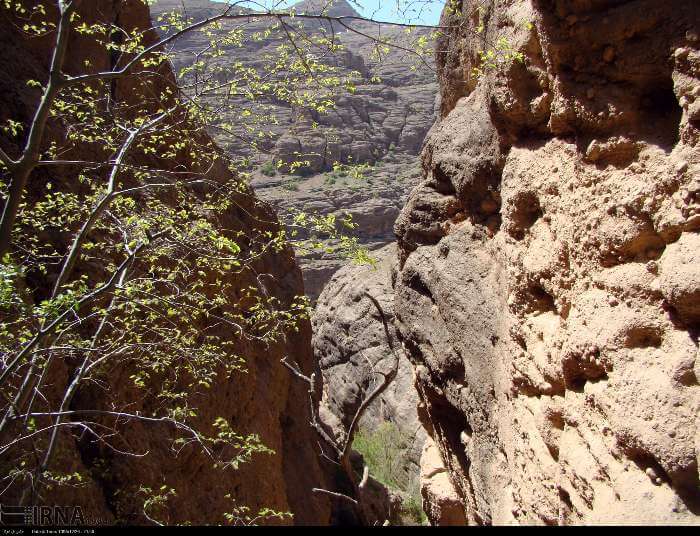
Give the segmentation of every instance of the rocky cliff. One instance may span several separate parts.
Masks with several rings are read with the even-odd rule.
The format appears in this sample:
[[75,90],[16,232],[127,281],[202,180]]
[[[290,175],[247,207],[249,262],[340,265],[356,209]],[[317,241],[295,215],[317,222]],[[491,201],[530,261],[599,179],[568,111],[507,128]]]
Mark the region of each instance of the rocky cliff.
[[[423,62],[397,48],[391,48],[377,56],[373,40],[340,26],[323,21],[307,21],[304,26],[309,35],[319,36],[322,31],[332,32],[336,42],[343,49],[328,55],[328,62],[339,69],[338,76],[349,76],[354,72],[354,91],[337,91],[332,108],[324,113],[300,106],[292,106],[278,99],[268,99],[256,105],[256,112],[264,125],[265,136],[251,145],[249,126],[257,132],[260,124],[240,116],[241,109],[222,103],[218,122],[232,125],[225,130],[212,128],[211,133],[219,145],[232,155],[249,157],[255,164],[251,184],[261,198],[272,203],[280,212],[304,211],[341,217],[350,214],[358,225],[357,234],[360,244],[370,250],[378,249],[394,240],[393,225],[410,191],[417,182],[418,155],[427,130],[434,120],[437,86],[430,58]],[[316,251],[299,253],[307,296],[315,300],[332,274],[345,263],[341,255]],[[242,46],[224,46],[228,53],[219,61],[224,65],[237,60],[260,73],[265,73],[266,57],[289,38],[279,30],[264,40],[247,39]],[[417,29],[408,37],[402,37],[404,29],[358,20],[347,20],[347,24],[364,35],[383,38],[410,47],[417,37],[430,35],[428,29]],[[187,16],[199,19],[221,13],[222,4],[205,0],[158,0],[153,9],[156,15],[183,8]],[[331,2],[300,2],[291,6],[299,13],[319,14],[321,6],[329,16],[358,17],[358,12],[345,0]],[[192,33],[173,43],[177,69],[191,62],[194,54],[207,47],[207,35]],[[270,25],[265,20],[224,22],[223,30],[239,28],[249,37]],[[362,178],[353,178],[343,171],[332,171],[335,162],[346,164],[369,164]],[[284,166],[277,168],[271,163],[296,161],[309,162],[291,174]],[[211,99],[213,103],[226,101],[220,96]],[[269,167],[264,173],[258,167],[261,163]]]
[[[365,455],[370,477],[379,479],[390,491],[380,502],[389,513],[378,520],[389,519],[392,524],[413,525],[422,521],[419,492],[421,453],[427,436],[418,418],[419,397],[414,385],[413,367],[403,352],[395,352],[397,340],[393,299],[392,276],[396,262],[396,244],[391,244],[375,251],[376,265],[348,265],[337,271],[329,280],[319,298],[312,317],[312,346],[323,380],[322,394],[319,404],[319,418],[332,437],[342,443],[358,411],[366,402],[385,376],[395,372],[394,379],[363,411],[353,446],[360,453]],[[379,304],[380,312],[373,300]]]
[[[359,179],[332,173],[320,174],[300,179],[285,176],[277,178],[255,178],[251,184],[260,197],[270,202],[282,212],[291,211],[302,211],[335,216],[338,221],[350,214],[357,228],[348,234],[358,239],[359,244],[375,255],[379,255],[379,250],[395,240],[393,226],[411,190],[418,182],[419,176],[418,172],[419,160],[414,155],[386,155]],[[305,292],[312,300],[316,300],[324,287],[336,271],[347,264],[347,259],[341,253],[321,251],[304,251],[296,254],[303,273]]]
[[[396,244],[391,244],[375,252],[377,266],[346,266],[334,274],[319,297],[312,319],[313,336],[312,346],[324,379],[324,387],[320,416],[336,437],[343,438],[360,405],[372,390],[380,376],[394,366],[394,359],[379,315],[367,294],[371,295],[379,302],[389,321],[392,336],[395,340],[393,294],[391,276],[396,256]],[[362,423],[362,427],[373,432],[385,422],[393,422],[410,442],[408,462],[402,469],[409,479],[418,475],[418,466],[425,435],[417,416],[418,396],[413,386],[413,369],[405,354],[400,352],[396,378],[366,411]]]
[[[311,19],[302,20],[300,28],[271,28],[270,19],[239,19],[222,22],[221,33],[237,29],[245,39],[221,46],[226,55],[210,60],[201,77],[217,76],[215,68],[228,69],[236,61],[262,75],[281,76],[269,71],[275,67],[271,61],[277,48],[293,39],[303,45],[306,40],[332,35],[334,50],[329,52],[320,47],[317,51],[328,65],[337,68],[337,77],[353,81],[353,91],[334,90],[334,103],[323,113],[303,103],[292,104],[280,96],[261,95],[254,108],[237,96],[211,95],[212,102],[233,104],[221,106],[217,125],[227,123],[227,129],[212,128],[212,135],[223,148],[238,156],[247,155],[259,163],[273,159],[285,162],[304,161],[295,173],[305,175],[331,170],[334,162],[375,162],[390,152],[417,155],[433,117],[436,88],[434,73],[429,61],[419,61],[412,55],[395,48],[377,54],[375,39],[383,39],[405,46],[411,46],[413,37],[403,39],[404,29],[358,19],[360,14],[345,0],[329,2],[299,2],[288,7],[297,13],[335,17],[357,17],[340,23]],[[226,5],[208,0],[185,1],[177,0],[160,0],[153,6],[154,16],[175,12],[193,20],[200,20],[221,13]],[[193,31],[172,43],[175,69],[187,66],[208,45],[209,35]],[[240,115],[242,110],[236,103],[246,103],[245,109],[252,110],[262,123],[253,131],[248,130],[252,120]],[[428,35],[428,30],[417,29],[417,36]],[[267,31],[265,39],[255,36]],[[199,87],[191,86],[190,92]]]
[[[425,407],[422,419],[438,448],[454,489],[444,494],[446,506],[455,492],[469,524],[699,523],[698,468],[698,328],[700,324],[700,198],[700,129],[700,5],[688,1],[618,0],[492,0],[484,2],[462,0],[454,12],[443,12],[442,25],[454,25],[437,46],[442,115],[429,134],[423,152],[423,180],[412,194],[396,225],[400,251],[394,302],[398,331],[415,369],[417,387]],[[439,500],[425,509],[439,522]]]
[[[41,504],[81,506],[87,523],[146,523],[144,488],[176,490],[155,506],[160,520],[168,523],[225,524],[224,514],[245,506],[255,515],[262,507],[293,513],[296,524],[327,523],[331,516],[328,502],[311,494],[311,487],[324,485],[309,421],[307,393],[303,385],[294,381],[279,360],[287,356],[307,372],[313,369],[309,322],[301,321],[298,331],[291,329],[273,341],[242,339],[228,348],[208,387],[185,383],[181,400],[198,411],[196,425],[207,432],[216,417],[224,417],[239,434],[255,433],[275,454],[255,456],[238,468],[216,469],[211,458],[189,445],[171,444],[168,440],[171,429],[165,424],[96,417],[94,425],[111,429],[112,446],[91,439],[89,432],[61,434],[51,472],[55,475],[80,475],[80,480],[57,480],[41,493]],[[9,7],[0,12],[0,69],[13,75],[0,78],[0,124],[10,119],[28,125],[41,93],[27,84],[27,80],[46,80],[53,38],[33,38],[22,31],[22,20],[15,19]],[[256,259],[245,272],[216,274],[215,278],[227,278],[230,285],[221,310],[226,315],[243,305],[248,287],[258,289],[288,308],[296,295],[303,293],[302,279],[290,247],[255,253]],[[70,407],[71,411],[127,409],[138,415],[155,415],[177,402],[160,400],[159,374],[154,374],[141,391],[135,388],[127,356],[102,377],[78,391]],[[251,191],[242,187],[223,217],[209,220],[211,224],[251,238],[240,247],[252,249],[258,233],[275,233],[279,229],[273,209],[255,198]],[[155,41],[147,5],[139,0],[98,0],[80,3],[78,15],[86,25],[112,23],[130,32],[143,31],[146,45]],[[52,184],[54,192],[83,195],[76,169],[71,164],[41,169],[34,174],[25,200],[30,210]],[[73,32],[68,46],[67,73],[110,69],[113,58],[90,37]],[[166,68],[157,77],[120,79],[110,88],[113,101],[132,104],[160,92],[173,78]],[[11,451],[4,448],[1,465],[3,478],[2,504],[18,504],[26,483]],[[76,374],[76,360],[57,360],[48,375],[50,379],[35,408],[56,407],[61,385]],[[135,151],[128,164],[178,172],[196,170],[198,165],[182,153],[167,160]],[[44,299],[56,278],[57,263],[42,274],[28,266],[26,273],[29,300],[37,304]],[[77,225],[66,229],[49,220],[39,238],[64,253]],[[106,157],[85,141],[65,156],[85,160]],[[50,121],[47,143],[65,141],[67,134],[60,119]],[[207,178],[214,183],[232,177],[225,165],[218,163],[209,170]],[[0,146],[10,154],[17,154],[17,142],[5,128],[0,136]],[[236,361],[240,355],[248,372],[232,374],[226,363]],[[211,321],[191,319],[203,333],[212,329]],[[89,284],[102,276],[97,269],[84,275]],[[188,284],[202,283],[203,271],[193,275]],[[22,456],[35,464],[29,448]],[[43,436],[33,446],[44,448]],[[202,142],[206,145],[209,138],[200,133]],[[193,355],[202,349],[195,343]],[[12,254],[22,255],[21,247]]]

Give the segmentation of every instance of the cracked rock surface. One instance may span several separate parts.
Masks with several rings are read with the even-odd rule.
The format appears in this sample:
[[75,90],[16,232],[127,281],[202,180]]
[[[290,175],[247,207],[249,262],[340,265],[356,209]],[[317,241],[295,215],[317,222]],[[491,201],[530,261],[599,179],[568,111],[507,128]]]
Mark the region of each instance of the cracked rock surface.
[[[251,184],[261,198],[273,204],[280,214],[296,211],[314,212],[324,215],[333,214],[340,219],[349,213],[358,225],[357,234],[361,245],[372,252],[394,241],[393,225],[410,191],[418,179],[418,155],[427,131],[435,118],[437,86],[433,64],[424,63],[398,49],[390,49],[379,62],[373,52],[373,43],[366,38],[334,24],[332,33],[344,49],[328,59],[345,74],[355,71],[359,74],[354,92],[342,92],[337,96],[334,108],[323,114],[277,101],[258,103],[241,102],[241,109],[252,109],[265,118],[264,129],[269,135],[256,141],[259,151],[243,140],[249,136],[235,106],[221,112],[220,122],[230,124],[225,131],[213,127],[211,134],[219,146],[235,157],[251,157],[256,163],[309,161],[293,175],[283,164],[270,178],[259,171],[253,171]],[[297,252],[302,269],[306,294],[315,301],[328,279],[346,262],[340,255],[314,251]],[[287,39],[283,33],[275,33],[267,40],[246,40],[242,48],[232,46],[220,61],[225,63],[238,59],[259,72],[265,72],[265,56]],[[174,41],[177,68],[190,64],[195,52],[205,49],[208,43],[206,35],[194,32]],[[350,24],[358,31],[371,36],[380,36],[404,44],[401,28],[354,20]],[[206,0],[188,0],[184,5],[188,16],[199,19],[220,13],[223,4]],[[369,164],[373,166],[358,180],[331,172],[336,161],[345,164]],[[357,12],[346,0],[335,0],[327,14],[331,16],[358,16]],[[239,27],[250,34],[265,27],[265,22],[223,22],[224,30]],[[328,3],[308,0],[293,5],[297,13],[316,13]],[[159,0],[152,8],[155,15],[175,9],[182,9],[182,0]],[[328,22],[308,21],[305,27],[310,32],[331,28]],[[428,30],[416,29],[410,38],[414,40]]]
[[312,320],[314,354],[323,375],[324,387],[320,410],[322,420],[336,439],[344,437],[359,406],[381,378],[380,373],[388,373],[395,362],[378,311],[366,294],[371,294],[379,303],[386,316],[390,333],[399,357],[398,371],[395,379],[367,410],[360,424],[362,428],[373,432],[386,421],[394,423],[410,444],[406,465],[400,469],[405,472],[407,481],[418,478],[421,453],[426,436],[417,414],[418,396],[413,384],[414,380],[412,366],[398,345],[393,323],[395,315],[391,282],[391,273],[396,257],[396,244],[389,244],[375,253],[378,260],[377,267],[348,265],[334,274],[320,296]]
[[[437,45],[442,116],[428,135],[423,153],[423,179],[412,193],[395,226],[400,248],[394,302],[397,329],[411,360],[427,422],[469,524],[698,523],[700,512],[698,469],[698,386],[700,177],[700,99],[700,6],[692,2],[616,1],[494,0],[479,2],[460,2],[463,24]],[[503,37],[525,60],[506,62],[475,80],[469,76],[482,48]],[[435,524],[441,521],[428,496],[426,511]],[[442,24],[455,23],[454,16],[443,12]]]

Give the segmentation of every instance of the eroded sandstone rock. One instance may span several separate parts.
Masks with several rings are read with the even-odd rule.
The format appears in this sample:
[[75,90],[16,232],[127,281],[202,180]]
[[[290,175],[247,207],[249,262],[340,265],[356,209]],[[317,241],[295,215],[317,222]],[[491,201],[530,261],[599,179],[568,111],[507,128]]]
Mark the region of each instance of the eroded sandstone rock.
[[387,388],[367,409],[361,422],[364,429],[375,430],[387,421],[394,423],[411,444],[407,464],[403,468],[407,482],[418,477],[420,454],[426,437],[417,415],[418,396],[413,384],[413,368],[398,345],[393,325],[394,314],[391,271],[395,262],[396,246],[392,244],[373,253],[378,262],[376,266],[346,266],[333,275],[320,297],[312,319],[313,333],[312,346],[323,375],[324,387],[320,409],[321,417],[336,438],[343,438],[359,406],[381,377],[374,370],[385,373],[393,366],[394,360],[378,311],[365,293],[369,293],[378,300],[387,317],[389,327],[400,358],[396,378]]
[[[437,57],[442,97],[442,119],[430,130],[423,153],[424,180],[413,192],[396,225],[400,251],[394,303],[399,334],[415,366],[418,388],[435,440],[470,524],[699,523],[698,474],[698,232],[700,228],[697,180],[700,167],[696,97],[700,91],[697,30],[700,25],[700,7],[689,1],[516,1],[461,2],[461,22],[443,38]],[[480,65],[477,53],[500,39],[525,56],[523,62],[506,59],[477,79],[470,75]],[[447,26],[458,19],[445,11],[441,22]]]
[[421,493],[423,500],[423,509],[433,525],[441,526],[464,525],[466,520],[461,499],[454,488],[442,460],[438,448],[430,437],[424,445],[420,461]]

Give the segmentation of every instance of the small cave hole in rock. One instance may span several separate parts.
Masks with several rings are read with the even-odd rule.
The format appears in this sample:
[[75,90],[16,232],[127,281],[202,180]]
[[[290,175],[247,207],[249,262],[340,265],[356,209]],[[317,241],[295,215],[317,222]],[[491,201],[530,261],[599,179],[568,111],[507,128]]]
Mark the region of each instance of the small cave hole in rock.
[[530,310],[540,312],[542,313],[551,311],[556,313],[556,307],[554,297],[550,294],[540,285],[533,285],[528,288],[529,308]]
[[462,441],[462,435],[463,431],[470,439],[473,435],[473,431],[465,415],[458,409],[445,400],[437,397],[433,402],[432,422],[440,423],[440,433],[449,445],[451,452],[455,455],[463,473],[466,475],[471,464]]
[[665,82],[657,84],[654,88],[643,96],[641,100],[641,109],[644,116],[643,120],[650,132],[649,141],[656,144],[663,149],[668,152],[675,146],[679,138],[679,128],[682,115],[682,111],[673,89],[673,84],[669,77]]
[[644,327],[636,327],[629,330],[626,335],[625,346],[628,348],[646,348],[650,347],[657,348],[661,346],[662,342],[662,338],[658,328],[646,326]]
[[543,214],[538,198],[533,192],[526,192],[521,194],[513,201],[514,207],[511,213],[511,217],[510,234],[517,240],[522,240],[527,232]]
[[566,507],[569,510],[573,509],[573,504],[570,497],[569,493],[565,490],[563,488],[559,487],[558,489],[558,493],[559,497],[562,502]]
[[448,175],[439,164],[434,166],[433,171],[433,186],[435,190],[444,195],[454,195],[456,191]]
[[574,392],[582,393],[587,382],[591,382],[593,383],[604,380],[608,380],[608,373],[600,367],[591,367],[590,369],[582,368],[574,374],[572,374],[566,379],[567,387],[570,390]]

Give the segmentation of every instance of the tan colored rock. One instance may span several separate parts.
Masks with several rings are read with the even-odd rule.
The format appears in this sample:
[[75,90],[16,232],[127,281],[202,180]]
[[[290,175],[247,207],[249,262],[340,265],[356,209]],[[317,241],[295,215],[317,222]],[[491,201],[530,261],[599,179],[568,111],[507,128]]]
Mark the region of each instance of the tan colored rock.
[[432,525],[443,526],[466,525],[466,520],[462,502],[450,480],[449,474],[440,456],[440,452],[432,440],[428,438],[423,449],[420,461],[421,494],[423,498],[423,509]]
[[670,305],[676,310],[680,319],[692,325],[697,325],[700,321],[700,235],[696,233],[684,233],[677,241],[666,248],[659,262],[660,272],[659,276],[661,292]]
[[[398,218],[399,262],[394,299],[398,331],[415,367],[417,385],[431,432],[470,524],[699,524],[700,509],[698,467],[700,396],[698,381],[698,290],[700,134],[694,97],[700,92],[698,41],[688,38],[700,25],[700,6],[686,2],[534,2],[515,0],[480,3],[484,33],[475,32],[474,2],[462,2],[463,20],[443,38],[437,58],[443,116],[429,132],[423,154],[424,177]],[[485,72],[478,80],[468,78],[484,42],[494,42],[503,37],[526,58]],[[448,26],[456,19],[444,12],[442,22]]]

